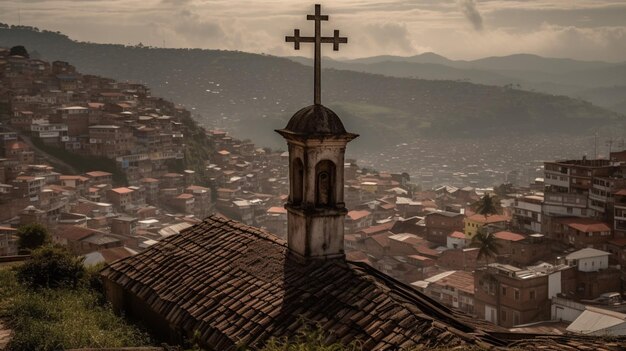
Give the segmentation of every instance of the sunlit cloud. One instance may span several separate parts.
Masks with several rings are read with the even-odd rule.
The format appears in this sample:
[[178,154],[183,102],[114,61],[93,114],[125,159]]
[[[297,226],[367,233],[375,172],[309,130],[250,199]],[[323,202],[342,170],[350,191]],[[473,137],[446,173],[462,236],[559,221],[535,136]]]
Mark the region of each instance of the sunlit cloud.
[[[466,59],[523,52],[551,56],[618,61],[626,61],[626,39],[625,34],[626,2],[610,0],[401,0],[331,0],[323,3],[323,11],[330,15],[330,21],[323,23],[323,31],[329,35],[336,28],[351,39],[338,53],[328,50],[323,54],[338,57],[359,57],[385,54],[410,55],[431,51],[456,59]],[[312,22],[306,20],[306,14],[311,13],[313,6],[300,0],[281,1],[227,0],[22,0],[2,0],[0,4],[0,22],[15,24],[20,23],[65,33],[75,40],[85,41],[175,47],[192,47],[235,50],[282,55],[308,54],[306,50],[295,52],[282,41],[296,27],[308,36],[312,31]]]

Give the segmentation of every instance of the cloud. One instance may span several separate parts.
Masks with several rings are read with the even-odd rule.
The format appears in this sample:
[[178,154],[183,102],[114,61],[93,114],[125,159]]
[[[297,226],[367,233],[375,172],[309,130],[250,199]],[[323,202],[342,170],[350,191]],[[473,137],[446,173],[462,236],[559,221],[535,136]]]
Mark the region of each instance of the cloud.
[[[623,20],[626,10],[626,5],[623,0],[403,0],[326,0],[322,9],[331,19],[323,24],[323,35],[331,35],[334,28],[349,38],[349,44],[341,47],[338,53],[325,46],[323,54],[335,57],[358,57],[378,55],[413,55],[428,50],[455,59],[467,59],[524,52],[546,56],[618,61],[626,61],[626,24]],[[309,46],[303,46],[301,53],[284,43],[284,36],[293,33],[293,28],[301,28],[303,35],[311,35],[313,23],[305,19],[314,7],[299,0],[271,0],[262,2],[245,0],[88,0],[0,0],[0,22],[17,24],[17,15],[20,10],[21,23],[44,29],[60,31],[77,40],[106,43],[136,44],[142,41],[144,45],[236,50],[284,55],[311,55]]]
[[463,14],[466,18],[472,25],[476,31],[483,31],[483,19],[480,13],[477,8],[474,0],[459,0],[459,5]]
[[359,44],[352,44],[362,46],[368,51],[377,48],[383,49],[380,51],[392,54],[409,54],[415,52],[415,46],[412,40],[411,35],[406,26],[401,23],[377,23],[375,24],[369,24],[364,27],[365,35],[357,37],[353,42],[358,43]]

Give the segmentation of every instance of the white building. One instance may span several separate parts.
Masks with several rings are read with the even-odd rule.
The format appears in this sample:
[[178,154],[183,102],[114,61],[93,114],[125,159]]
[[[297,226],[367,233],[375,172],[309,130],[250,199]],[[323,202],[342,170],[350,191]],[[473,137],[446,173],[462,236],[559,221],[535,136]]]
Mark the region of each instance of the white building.
[[569,266],[577,266],[578,271],[587,272],[592,272],[597,271],[603,269],[607,269],[609,266],[609,257],[611,253],[591,248],[585,248],[572,253],[566,256],[566,260]]
[[590,335],[599,335],[603,336],[612,335],[626,335],[626,314],[595,307],[587,306],[585,311],[582,312],[567,328],[568,332]]

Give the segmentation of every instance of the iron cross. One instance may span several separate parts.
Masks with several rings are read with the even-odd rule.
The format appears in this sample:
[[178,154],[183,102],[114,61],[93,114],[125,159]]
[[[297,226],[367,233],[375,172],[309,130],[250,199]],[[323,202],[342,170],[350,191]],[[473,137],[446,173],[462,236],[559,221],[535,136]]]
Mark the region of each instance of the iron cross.
[[347,43],[348,39],[345,37],[340,37],[339,30],[334,30],[334,35],[331,37],[321,37],[321,21],[328,21],[329,17],[328,15],[321,15],[321,5],[317,4],[315,6],[315,15],[307,15],[307,20],[311,20],[315,21],[315,37],[300,37],[300,29],[294,29],[294,36],[286,36],[286,42],[293,42],[295,51],[300,49],[300,43],[314,43],[314,50],[315,54],[314,59],[314,103],[317,105],[321,104],[321,43],[333,43],[333,51],[339,51],[339,43]]

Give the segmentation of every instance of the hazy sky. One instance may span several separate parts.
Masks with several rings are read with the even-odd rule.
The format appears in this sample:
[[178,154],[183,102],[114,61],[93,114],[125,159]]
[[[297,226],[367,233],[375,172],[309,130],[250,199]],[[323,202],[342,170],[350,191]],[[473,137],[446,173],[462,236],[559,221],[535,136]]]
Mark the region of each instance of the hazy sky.
[[[626,61],[626,0],[368,0],[322,1],[322,11],[330,16],[330,22],[323,22],[322,29],[329,36],[334,28],[349,36],[350,43],[337,54],[328,48],[323,55],[347,57],[360,57],[384,54],[411,55],[432,51],[454,59],[469,59],[487,56],[526,53],[591,60]],[[280,55],[294,55],[293,46],[284,43],[284,36],[292,34],[294,28],[300,28],[302,35],[311,35],[312,21],[306,21],[306,14],[313,12],[313,3],[299,0],[90,0],[0,0],[0,22],[17,24],[19,18],[22,24],[63,32],[74,39],[84,41],[161,46],[231,49]]]

